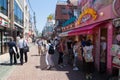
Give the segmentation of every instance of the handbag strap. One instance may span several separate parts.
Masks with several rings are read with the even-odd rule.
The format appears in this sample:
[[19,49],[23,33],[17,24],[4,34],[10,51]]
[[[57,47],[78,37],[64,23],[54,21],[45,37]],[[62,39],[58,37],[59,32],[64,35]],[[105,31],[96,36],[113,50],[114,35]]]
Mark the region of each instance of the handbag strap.
[[23,47],[25,47],[24,43],[25,41],[23,39]]
[[[23,42],[23,47],[24,47],[28,46],[26,42],[25,41],[24,39]],[[25,45],[24,46],[24,44],[25,44]]]

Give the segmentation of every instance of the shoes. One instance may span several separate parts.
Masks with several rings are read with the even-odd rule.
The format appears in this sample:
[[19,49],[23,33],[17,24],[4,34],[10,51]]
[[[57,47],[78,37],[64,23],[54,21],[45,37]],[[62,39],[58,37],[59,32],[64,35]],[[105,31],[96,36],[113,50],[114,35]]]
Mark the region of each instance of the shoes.
[[77,71],[80,70],[76,67],[74,67],[73,70]]
[[13,65],[13,63],[10,63],[10,65]]
[[63,66],[61,65],[58,66],[61,68],[63,68]]
[[51,67],[56,67],[53,65],[51,65]]
[[22,65],[23,65],[23,63],[19,63]]
[[52,66],[47,66],[47,70],[49,70],[51,67]]
[[89,78],[88,74],[87,76],[86,74],[86,80],[90,79]]
[[86,80],[91,80],[92,78],[92,76],[90,75],[86,75]]
[[14,62],[14,64],[17,64],[17,62]]
[[66,67],[68,65],[65,64],[62,66]]

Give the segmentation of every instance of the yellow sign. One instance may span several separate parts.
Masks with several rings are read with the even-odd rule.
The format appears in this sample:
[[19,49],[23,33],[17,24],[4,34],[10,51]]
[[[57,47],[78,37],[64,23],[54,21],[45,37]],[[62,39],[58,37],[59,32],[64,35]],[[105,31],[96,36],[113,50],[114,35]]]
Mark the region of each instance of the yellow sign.
[[[94,21],[97,18],[97,12],[93,9],[92,8],[88,8],[84,10],[83,12],[81,13],[81,15],[79,16],[77,23],[78,25],[81,24],[83,22],[82,19],[83,17],[87,15],[90,15],[90,16],[86,17],[86,19],[84,18],[84,22],[88,20],[92,17]],[[90,16],[92,16],[90,17]]]

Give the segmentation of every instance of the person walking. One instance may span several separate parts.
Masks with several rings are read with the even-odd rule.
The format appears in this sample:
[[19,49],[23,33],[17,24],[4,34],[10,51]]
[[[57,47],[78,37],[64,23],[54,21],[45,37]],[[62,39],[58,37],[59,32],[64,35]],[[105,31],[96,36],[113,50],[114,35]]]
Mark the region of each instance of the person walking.
[[37,40],[38,48],[38,54],[41,55],[42,53],[42,49],[43,43],[41,38],[39,38],[38,42]]
[[51,67],[55,66],[54,65],[52,58],[52,55],[55,53],[51,54],[49,50],[51,45],[50,40],[48,40],[45,47],[46,58],[44,59],[46,59],[47,69],[48,71]]
[[25,62],[29,61],[28,60],[27,52],[24,52],[24,47],[28,45],[26,40],[23,39],[23,36],[20,36],[20,41],[19,39],[18,45],[20,53],[20,62],[22,66],[23,64],[23,53],[25,56]]
[[14,57],[14,64],[18,64],[17,63],[17,59],[16,54],[14,51],[13,46],[15,49],[17,53],[17,47],[15,41],[13,41],[13,38],[10,38],[10,42],[8,44],[9,49],[10,61],[10,65],[12,65],[13,63],[13,55]]
[[59,54],[58,63],[59,67],[62,68],[63,66],[63,53],[64,55],[63,51],[64,53],[63,44],[63,40],[60,40],[60,41],[57,47],[57,50]]
[[79,70],[77,66],[78,54],[78,52],[79,46],[77,41],[75,41],[73,45],[73,52],[74,56],[73,63],[73,70]]

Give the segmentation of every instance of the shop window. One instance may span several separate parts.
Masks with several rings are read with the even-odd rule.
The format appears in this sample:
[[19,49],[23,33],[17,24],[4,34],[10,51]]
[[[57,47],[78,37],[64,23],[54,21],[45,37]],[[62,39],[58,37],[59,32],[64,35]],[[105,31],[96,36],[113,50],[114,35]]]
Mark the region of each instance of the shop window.
[[65,7],[64,6],[61,10],[62,14],[65,15],[67,14],[67,11]]
[[15,0],[14,6],[14,10],[15,22],[16,22],[22,26],[23,26],[23,12],[22,11],[16,2]]
[[8,0],[0,0],[0,12],[7,16],[8,14],[8,3],[7,5]]

